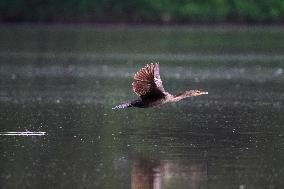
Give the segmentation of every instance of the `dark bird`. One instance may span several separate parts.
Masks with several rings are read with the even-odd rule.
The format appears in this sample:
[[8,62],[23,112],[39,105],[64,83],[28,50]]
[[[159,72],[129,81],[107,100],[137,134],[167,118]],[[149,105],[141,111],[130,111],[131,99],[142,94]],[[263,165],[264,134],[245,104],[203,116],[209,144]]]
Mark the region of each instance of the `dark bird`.
[[116,109],[132,107],[145,108],[158,106],[167,103],[172,102],[176,102],[188,97],[198,96],[201,95],[208,94],[208,92],[201,91],[197,90],[190,90],[174,95],[171,94],[166,91],[165,90],[162,84],[162,79],[161,81],[159,70],[159,63],[151,63],[150,65],[148,64],[143,68],[142,68],[136,73],[134,77],[134,81],[132,84],[133,90],[141,99],[136,100],[116,106],[111,109]]

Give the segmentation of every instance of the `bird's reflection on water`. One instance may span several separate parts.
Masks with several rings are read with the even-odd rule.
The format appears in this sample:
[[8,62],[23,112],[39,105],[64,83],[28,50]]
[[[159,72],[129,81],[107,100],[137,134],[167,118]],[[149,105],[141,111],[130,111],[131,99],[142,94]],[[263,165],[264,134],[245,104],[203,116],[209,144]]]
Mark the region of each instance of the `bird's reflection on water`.
[[161,187],[161,181],[162,177],[161,173],[162,171],[160,162],[153,162],[148,160],[142,159],[138,160],[137,160],[132,163],[131,178],[131,188],[134,189],[143,189],[141,188],[150,189],[160,189]]
[[187,161],[183,162],[172,160],[166,160],[160,161],[143,159],[133,160],[131,171],[131,189],[159,189],[166,188],[178,181],[179,185],[183,185],[190,188],[199,188],[203,182],[207,181],[207,163],[195,163]]

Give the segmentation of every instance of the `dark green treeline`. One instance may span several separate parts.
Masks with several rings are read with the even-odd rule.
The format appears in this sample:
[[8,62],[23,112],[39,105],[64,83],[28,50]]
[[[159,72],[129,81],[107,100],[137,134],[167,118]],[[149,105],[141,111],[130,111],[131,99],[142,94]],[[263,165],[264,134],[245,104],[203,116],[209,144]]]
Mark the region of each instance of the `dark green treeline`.
[[230,21],[237,22],[279,22],[284,20],[284,0],[125,0],[121,1],[115,0],[68,0],[64,1],[60,0],[0,0],[0,21],[30,21],[51,22],[55,21],[80,22],[82,21],[87,22],[156,22],[224,22]]

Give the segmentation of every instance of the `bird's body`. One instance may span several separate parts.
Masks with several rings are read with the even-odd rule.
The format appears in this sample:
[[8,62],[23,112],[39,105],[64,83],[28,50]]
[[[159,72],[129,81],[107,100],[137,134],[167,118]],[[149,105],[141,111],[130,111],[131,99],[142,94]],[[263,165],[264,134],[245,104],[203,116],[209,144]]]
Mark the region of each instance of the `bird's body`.
[[176,102],[188,97],[197,96],[205,94],[208,94],[208,92],[204,92],[197,90],[191,90],[175,95],[173,95],[165,91],[164,87],[163,87],[159,72],[159,63],[154,63],[156,64],[151,63],[151,64],[144,67],[137,72],[134,77],[134,82],[132,83],[133,91],[141,98],[136,100],[116,106],[113,109],[127,108],[130,107],[145,108],[159,106],[171,102]]

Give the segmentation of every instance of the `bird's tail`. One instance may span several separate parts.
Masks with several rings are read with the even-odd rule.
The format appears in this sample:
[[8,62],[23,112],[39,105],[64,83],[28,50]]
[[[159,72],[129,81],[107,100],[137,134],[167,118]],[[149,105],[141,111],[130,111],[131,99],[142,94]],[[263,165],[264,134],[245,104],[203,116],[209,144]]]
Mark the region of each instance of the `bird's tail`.
[[121,104],[114,107],[111,109],[122,109],[130,107],[132,107],[131,103],[123,103],[125,104]]

